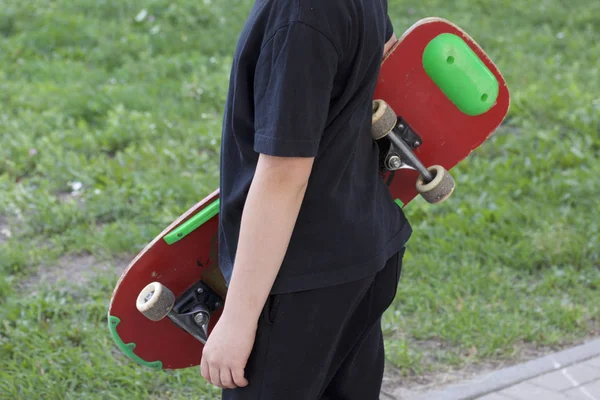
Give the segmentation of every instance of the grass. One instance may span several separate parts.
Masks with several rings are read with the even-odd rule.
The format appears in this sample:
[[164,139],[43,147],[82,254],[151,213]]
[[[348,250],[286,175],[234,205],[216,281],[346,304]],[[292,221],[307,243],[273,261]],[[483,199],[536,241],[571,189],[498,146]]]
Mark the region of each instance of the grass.
[[[165,0],[107,2],[87,0],[3,0],[0,9],[0,277],[0,397],[9,399],[132,398],[218,398],[218,392],[204,384],[197,369],[158,374],[132,364],[117,351],[106,329],[106,310],[117,276],[103,275],[85,287],[61,283],[31,286],[32,281],[47,268],[57,268],[66,254],[92,254],[99,260],[131,257],[178,215],[217,187],[221,120],[233,50],[251,0],[169,2]],[[518,359],[523,348],[559,347],[598,333],[600,309],[599,227],[600,161],[600,43],[600,3],[585,1],[487,1],[426,2],[390,0],[389,8],[398,34],[420,18],[434,15],[448,18],[471,33],[497,63],[509,83],[513,100],[509,117],[495,136],[452,172],[459,186],[451,201],[433,208],[418,200],[405,209],[416,231],[408,249],[398,296],[384,319],[388,362],[408,377],[481,362]]]

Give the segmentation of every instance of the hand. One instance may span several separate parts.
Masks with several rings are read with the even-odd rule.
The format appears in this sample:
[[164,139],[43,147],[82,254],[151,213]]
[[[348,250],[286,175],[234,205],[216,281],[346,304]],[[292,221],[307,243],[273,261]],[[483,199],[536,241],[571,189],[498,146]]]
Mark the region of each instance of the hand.
[[201,374],[208,382],[218,387],[230,389],[247,386],[248,382],[244,375],[244,369],[254,344],[257,326],[257,322],[248,321],[241,318],[228,317],[224,312],[211,333],[204,347],[201,362]]

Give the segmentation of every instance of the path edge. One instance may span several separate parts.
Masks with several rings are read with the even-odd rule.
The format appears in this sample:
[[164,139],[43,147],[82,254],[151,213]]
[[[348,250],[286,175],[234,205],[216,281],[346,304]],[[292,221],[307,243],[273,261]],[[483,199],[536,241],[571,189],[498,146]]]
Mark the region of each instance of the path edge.
[[600,337],[580,345],[527,362],[478,376],[472,379],[448,387],[442,390],[432,392],[417,396],[415,400],[472,400],[501,390],[539,376],[591,359],[600,355]]

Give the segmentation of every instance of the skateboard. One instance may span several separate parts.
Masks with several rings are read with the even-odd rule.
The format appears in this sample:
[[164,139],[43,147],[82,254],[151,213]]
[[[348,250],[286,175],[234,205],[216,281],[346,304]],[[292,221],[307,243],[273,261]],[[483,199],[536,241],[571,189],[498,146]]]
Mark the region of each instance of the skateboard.
[[[398,205],[403,208],[419,195],[429,203],[439,203],[449,198],[456,187],[449,171],[493,134],[509,110],[509,92],[503,77],[484,51],[462,30],[448,21],[437,18],[427,18],[417,22],[402,35],[383,59],[373,102],[372,135],[380,151],[381,175]],[[133,259],[116,284],[108,310],[108,327],[117,347],[132,360],[153,369],[177,369],[200,365],[203,346],[221,314],[227,289],[217,263],[219,194],[217,189],[182,215],[167,227]]]

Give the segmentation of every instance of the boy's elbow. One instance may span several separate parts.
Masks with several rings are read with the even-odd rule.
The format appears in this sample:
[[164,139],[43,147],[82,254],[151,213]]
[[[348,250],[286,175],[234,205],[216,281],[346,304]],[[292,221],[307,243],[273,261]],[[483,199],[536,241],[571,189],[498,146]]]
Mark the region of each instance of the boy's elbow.
[[384,46],[384,50],[383,54],[386,55],[391,49],[396,42],[397,40],[396,35],[393,33],[391,37],[388,41]]

